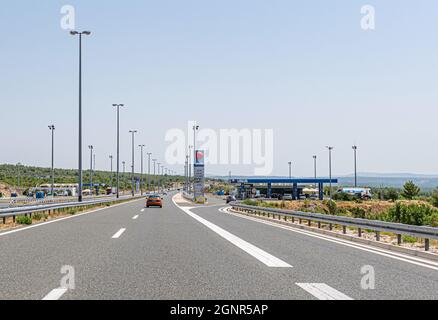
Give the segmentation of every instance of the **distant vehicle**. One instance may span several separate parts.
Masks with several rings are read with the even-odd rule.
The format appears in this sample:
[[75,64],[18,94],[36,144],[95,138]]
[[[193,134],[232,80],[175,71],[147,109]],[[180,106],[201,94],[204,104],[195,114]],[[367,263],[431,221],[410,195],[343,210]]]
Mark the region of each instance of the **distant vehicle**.
[[349,194],[365,200],[368,200],[372,198],[371,188],[342,188],[337,191],[339,192]]
[[293,198],[292,194],[284,194],[283,199],[284,200],[293,200]]
[[17,198],[18,196],[18,194],[16,193],[11,193],[11,198]]
[[152,207],[158,207],[162,208],[163,206],[163,202],[161,197],[159,196],[161,195],[150,195],[147,200],[146,202],[146,206],[147,208]]
[[236,197],[231,195],[226,198],[226,202],[228,205],[228,203],[236,201]]
[[44,199],[45,197],[45,193],[41,191],[37,191],[35,194],[35,198],[38,199]]

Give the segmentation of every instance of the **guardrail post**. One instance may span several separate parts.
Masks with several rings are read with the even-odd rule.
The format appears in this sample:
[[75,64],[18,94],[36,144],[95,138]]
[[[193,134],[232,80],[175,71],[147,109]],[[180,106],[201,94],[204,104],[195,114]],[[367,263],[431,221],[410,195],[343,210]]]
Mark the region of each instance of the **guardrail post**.
[[344,234],[348,233],[346,231],[346,226],[342,226],[343,230],[343,234]]
[[362,229],[360,228],[358,228],[358,237],[362,237]]
[[318,227],[320,230],[321,226],[321,222],[318,221]]
[[329,230],[332,231],[333,229],[333,224],[330,223],[329,226]]
[[430,243],[429,239],[425,239],[425,251],[429,251],[430,249]]
[[308,220],[308,226],[311,227],[311,220]]
[[17,222],[16,221],[16,216],[14,214],[13,219],[13,223]]
[[400,245],[402,244],[402,235],[398,234],[397,237],[397,244]]
[[296,218],[292,217],[292,223],[295,223],[295,219]]
[[3,224],[6,224],[6,217],[3,217]]
[[376,241],[380,241],[380,232],[378,231],[376,231]]

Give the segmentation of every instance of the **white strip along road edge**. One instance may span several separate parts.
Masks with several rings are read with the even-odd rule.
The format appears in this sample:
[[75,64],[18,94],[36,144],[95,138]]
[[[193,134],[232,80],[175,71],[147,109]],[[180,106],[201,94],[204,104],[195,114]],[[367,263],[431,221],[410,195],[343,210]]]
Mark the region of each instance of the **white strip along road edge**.
[[353,300],[353,299],[346,295],[338,291],[324,283],[298,283],[295,285],[297,285],[315,297],[320,300]]
[[45,296],[42,300],[59,300],[67,291],[67,289],[65,288],[59,288],[52,290],[50,293]]
[[260,261],[269,267],[280,268],[292,268],[291,265],[277,258],[257,247],[234,235],[227,231],[204,219],[195,214],[190,211],[194,207],[179,207],[176,202],[172,199],[175,205],[182,210],[191,217],[233,244]]
[[279,228],[327,241],[364,251],[387,257],[419,266],[438,271],[438,263],[436,262],[417,257],[412,256],[371,246],[337,238],[333,236],[325,235],[310,231],[299,229],[295,226],[291,225],[291,226],[280,224],[278,222],[268,221],[258,218],[244,215],[230,211],[231,207],[224,207],[219,209],[219,211],[236,217],[253,221]]

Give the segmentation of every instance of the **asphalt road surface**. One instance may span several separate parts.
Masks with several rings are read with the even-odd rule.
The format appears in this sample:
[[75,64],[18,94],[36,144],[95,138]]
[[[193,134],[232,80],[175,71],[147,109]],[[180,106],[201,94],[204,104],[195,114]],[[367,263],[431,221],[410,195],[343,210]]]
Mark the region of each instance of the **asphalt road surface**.
[[[145,208],[143,199],[90,213],[70,217],[66,219],[12,232],[0,233],[0,299],[202,299],[438,299],[438,264],[322,236],[266,223],[231,214],[225,210],[223,202],[212,199],[209,206],[194,206],[178,197],[173,202],[171,196],[165,198],[164,208]],[[68,287],[63,287],[61,280],[68,275]]]

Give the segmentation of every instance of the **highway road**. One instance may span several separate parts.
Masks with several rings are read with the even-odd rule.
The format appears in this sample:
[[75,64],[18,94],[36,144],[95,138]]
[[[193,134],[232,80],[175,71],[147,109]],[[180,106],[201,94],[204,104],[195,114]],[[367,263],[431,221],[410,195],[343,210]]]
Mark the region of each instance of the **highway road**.
[[[128,203],[16,231],[0,233],[0,299],[203,299],[319,299],[323,300],[374,299],[438,299],[438,264],[351,243],[234,215],[226,211],[224,203],[214,200],[208,206],[194,206],[178,196],[165,198],[164,209],[144,208],[143,200]],[[72,266],[74,271],[74,288],[61,288],[62,266]],[[363,288],[363,266],[371,266],[375,274],[375,289]]]

